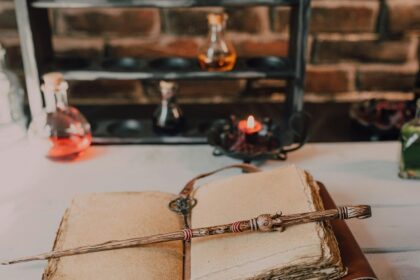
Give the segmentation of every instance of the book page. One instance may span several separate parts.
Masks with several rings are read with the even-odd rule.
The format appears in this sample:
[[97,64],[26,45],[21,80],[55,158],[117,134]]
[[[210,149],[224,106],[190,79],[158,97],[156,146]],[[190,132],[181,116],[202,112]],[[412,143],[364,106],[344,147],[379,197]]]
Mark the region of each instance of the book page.
[[[66,249],[86,245],[90,245],[111,240],[125,239],[175,231],[182,229],[182,222],[181,217],[168,209],[168,203],[175,197],[171,194],[152,192],[142,193],[109,193],[86,195],[74,199],[63,220],[57,235],[55,250]],[[59,259],[50,260],[44,276],[44,280],[77,280],[144,279],[182,279],[183,261],[183,254],[182,241],[175,241],[166,243],[156,244],[149,246],[91,253],[82,255],[63,257]]]
[[[309,223],[288,228],[284,232],[252,233],[240,233],[209,237],[193,240],[191,248],[191,279],[266,279],[275,275],[288,275],[288,277],[295,275],[296,279],[304,279],[305,271],[297,271],[296,267],[306,265],[307,269],[314,269],[313,264],[322,264],[323,258],[328,258],[329,251],[323,248],[324,235],[318,223]],[[317,210],[312,197],[312,190],[306,181],[304,172],[293,166],[289,166],[284,168],[263,172],[242,175],[211,183],[203,186],[196,191],[194,195],[198,202],[193,210],[192,219],[192,227],[200,227],[230,223],[235,221],[251,219],[261,214],[273,214],[282,210],[284,215]],[[334,269],[327,270],[326,274],[333,273]],[[325,279],[316,277],[310,279]]]

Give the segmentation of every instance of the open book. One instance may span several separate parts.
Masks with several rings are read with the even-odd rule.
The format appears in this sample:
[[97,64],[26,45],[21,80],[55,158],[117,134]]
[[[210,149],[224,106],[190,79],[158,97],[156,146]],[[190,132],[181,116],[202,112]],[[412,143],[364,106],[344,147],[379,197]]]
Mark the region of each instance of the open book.
[[[241,233],[193,239],[191,243],[187,266],[190,270],[191,279],[335,279],[345,275],[346,270],[342,263],[336,239],[328,222],[296,225],[288,228],[283,232],[255,233]],[[273,213],[282,211],[284,215],[304,212],[324,210],[316,183],[309,174],[293,166],[262,172],[238,175],[204,185],[192,193],[198,204],[193,208],[191,216],[191,227],[194,228],[229,223],[239,220],[245,220],[264,213]],[[59,250],[113,240],[131,238],[175,231],[183,229],[183,218],[170,210],[167,204],[178,195],[158,192],[109,193],[85,195],[75,198],[63,217],[54,246],[54,250]],[[43,280],[75,279],[86,280],[101,279],[184,279],[183,241],[174,241],[155,245],[78,255],[49,260]]]

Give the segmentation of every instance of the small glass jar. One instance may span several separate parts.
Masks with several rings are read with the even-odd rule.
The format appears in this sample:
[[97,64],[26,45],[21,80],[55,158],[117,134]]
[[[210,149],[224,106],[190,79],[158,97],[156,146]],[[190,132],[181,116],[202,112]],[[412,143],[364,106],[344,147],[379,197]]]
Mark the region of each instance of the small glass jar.
[[29,127],[28,134],[33,143],[37,144],[37,148],[49,158],[56,160],[70,160],[75,158],[89,147],[91,143],[91,130],[90,125],[82,114],[74,107],[68,106],[67,95],[68,84],[63,78],[62,74],[54,72],[43,75],[44,83],[41,88],[44,94],[45,106],[44,112],[33,119]]
[[411,178],[420,179],[420,99],[417,99],[417,105],[416,114],[414,119],[404,124],[401,130],[401,151],[400,170],[399,175],[403,178]]
[[212,71],[227,71],[232,70],[236,62],[237,55],[235,49],[231,43],[226,39],[225,32],[226,21],[228,17],[226,14],[208,14],[208,20],[209,30],[208,37],[205,44],[199,48],[199,53],[198,58],[200,66],[203,70]]

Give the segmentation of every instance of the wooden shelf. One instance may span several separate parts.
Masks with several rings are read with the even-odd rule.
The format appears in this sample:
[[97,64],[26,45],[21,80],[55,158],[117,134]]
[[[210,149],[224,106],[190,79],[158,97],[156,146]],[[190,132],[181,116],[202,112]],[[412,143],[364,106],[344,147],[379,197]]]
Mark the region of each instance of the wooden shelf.
[[[166,58],[150,59],[131,61],[137,66],[131,68],[125,64],[118,69],[118,60],[114,64],[108,63],[102,66],[88,65],[84,67],[65,67],[56,62],[54,66],[48,67],[48,71],[57,71],[61,72],[66,80],[77,80],[92,81],[100,79],[121,80],[177,80],[200,79],[262,79],[266,78],[285,79],[291,79],[295,78],[295,72],[288,58],[274,57],[258,57],[256,58],[239,58],[234,69],[226,72],[210,72],[201,70],[196,59],[174,58]],[[166,59],[172,59],[179,64],[171,65]],[[131,58],[123,58],[122,61],[126,61]],[[122,67],[126,65],[127,68]]]
[[101,79],[122,80],[177,80],[200,79],[263,79],[267,78],[290,79],[294,77],[292,71],[283,71],[269,72],[244,70],[242,71],[238,70],[234,71],[220,73],[199,71],[175,72],[170,71],[152,72],[123,72],[117,71],[95,70],[65,70],[60,72],[62,72],[66,80],[79,80],[92,81]]
[[167,8],[194,7],[212,7],[221,6],[225,7],[230,6],[252,6],[263,5],[267,6],[292,5],[297,5],[300,0],[84,0],[34,0],[31,5],[37,8],[91,8],[106,7],[110,8],[115,7],[144,7]]

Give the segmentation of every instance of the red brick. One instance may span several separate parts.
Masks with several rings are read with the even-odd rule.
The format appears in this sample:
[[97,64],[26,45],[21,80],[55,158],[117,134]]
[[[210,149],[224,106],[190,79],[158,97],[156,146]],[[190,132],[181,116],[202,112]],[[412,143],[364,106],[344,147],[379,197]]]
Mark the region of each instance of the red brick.
[[104,42],[102,38],[86,38],[64,37],[53,37],[53,47],[56,53],[63,55],[70,56],[78,56],[86,58],[94,59],[98,57],[103,54],[104,46]]
[[383,41],[378,39],[376,35],[370,34],[359,35],[355,34],[347,35],[341,35],[335,34],[333,35],[327,34],[318,35],[315,41],[316,46],[313,61],[320,63],[333,63],[346,61],[365,62],[403,63],[415,58],[415,56],[417,45],[417,39],[414,37],[408,37],[397,40],[393,40]]
[[354,73],[354,67],[350,65],[307,65],[307,73],[305,85],[305,90],[309,92],[328,93],[345,92],[354,90],[354,80],[355,82]]
[[374,64],[372,65],[360,65],[358,70],[357,77],[359,88],[360,90],[369,91],[411,91],[414,89],[415,77],[417,70],[417,64],[397,65]]
[[141,88],[138,81],[99,80],[94,82],[88,81],[69,81],[70,88],[69,91],[69,102],[72,104],[100,104],[109,103],[113,104],[118,103],[130,103],[139,99],[141,95]]
[[199,39],[187,37],[161,36],[158,38],[144,39],[132,38],[112,39],[109,43],[109,49],[112,56],[123,57],[123,56],[146,57],[169,56],[171,55],[176,56],[194,57],[198,55],[198,47],[200,43]]
[[277,8],[272,8],[272,29],[277,32],[286,33],[288,32],[290,16],[290,8],[288,7],[275,7]]
[[[310,29],[311,33],[328,32],[349,33],[374,32],[377,18],[379,9],[379,1],[350,1],[346,0],[340,1],[323,0],[313,2]],[[289,23],[289,9],[281,7],[274,10],[273,29],[278,32],[284,32],[288,29]]]
[[359,1],[327,1],[323,2],[319,1],[320,2],[314,2],[313,7],[313,13],[311,23],[311,32],[369,32],[374,31],[379,8],[379,2]]
[[205,81],[179,81],[179,90],[180,88],[179,96],[182,97],[200,96],[201,97],[213,97],[218,96],[222,98],[231,97],[237,96],[244,88],[246,82],[242,80],[220,80],[216,82],[211,80]]
[[388,1],[389,15],[389,25],[390,31],[395,33],[402,32],[406,32],[410,30],[420,30],[420,2],[417,0],[406,0],[402,1],[390,0]]
[[269,22],[268,7],[254,7],[240,8],[234,7],[236,8],[228,8],[226,11],[229,17],[227,24],[227,30],[232,31],[250,33],[256,34],[257,33],[263,33],[269,31]]
[[[179,89],[178,97],[181,99],[202,98],[214,98],[214,100],[218,99],[218,98],[222,99],[227,97],[230,98],[237,96],[245,87],[245,81],[241,80],[220,80],[216,81],[210,80],[182,80],[178,81]],[[158,91],[158,87],[156,82],[143,82],[143,87],[145,91],[148,96],[160,98],[160,94]]]
[[105,35],[149,35],[158,34],[160,27],[160,20],[159,11],[156,9],[76,9],[60,10],[62,9],[56,11],[56,21],[58,22],[56,32],[60,34],[65,34],[82,33],[92,35],[96,35],[100,34]]
[[231,34],[230,38],[231,38],[237,50],[239,56],[261,56],[265,55],[280,56],[286,56],[288,52],[288,38],[284,36],[242,36],[239,34]]
[[169,9],[163,10],[163,16],[162,31],[168,34],[183,35],[206,35],[208,32],[207,14],[213,12],[223,12],[223,8],[182,8],[180,9]]

